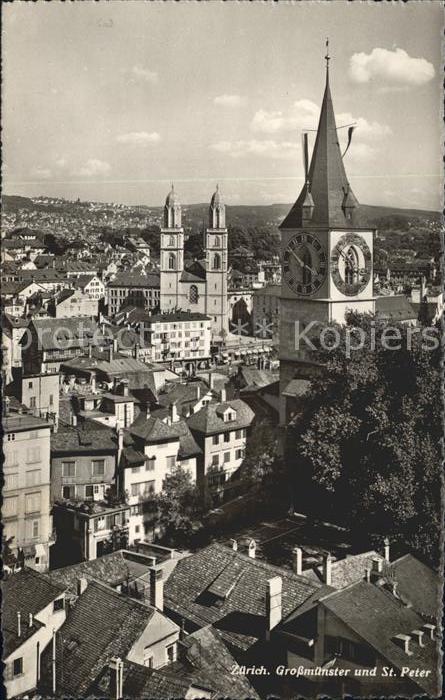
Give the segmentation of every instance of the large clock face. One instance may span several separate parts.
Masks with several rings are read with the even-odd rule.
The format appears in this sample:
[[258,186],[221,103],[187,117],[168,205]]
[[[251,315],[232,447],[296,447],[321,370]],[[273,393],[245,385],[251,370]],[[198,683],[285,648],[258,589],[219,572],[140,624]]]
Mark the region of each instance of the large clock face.
[[304,233],[300,233],[291,238],[284,252],[283,259],[283,276],[287,284],[293,292],[304,296],[308,296],[316,292],[321,286],[326,276],[327,266],[326,255],[320,242],[314,234]]
[[372,266],[372,256],[371,251],[365,240],[360,235],[353,233],[343,234],[332,251],[331,256],[332,280],[339,291],[347,296],[355,296],[365,289],[369,282],[371,276]]

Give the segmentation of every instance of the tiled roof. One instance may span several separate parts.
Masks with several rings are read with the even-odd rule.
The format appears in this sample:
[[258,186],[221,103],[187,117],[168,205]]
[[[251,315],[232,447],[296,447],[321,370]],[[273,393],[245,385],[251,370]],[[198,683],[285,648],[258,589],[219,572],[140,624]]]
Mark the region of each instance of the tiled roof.
[[391,567],[398,585],[398,592],[408,601],[412,604],[414,609],[420,614],[437,618],[437,612],[440,608],[441,594],[441,582],[437,573],[424,564],[411,554],[407,554],[391,563]]
[[[164,585],[164,608],[201,628],[210,624],[219,629],[223,638],[238,648],[246,650],[265,634],[266,584],[269,579],[281,575],[283,583],[282,596],[283,618],[287,616],[307,599],[320,585],[282,569],[230,549],[216,542],[193,555],[180,561]],[[221,588],[221,596],[225,593],[227,597],[220,597],[218,592]]]
[[68,425],[59,425],[59,430],[51,435],[51,451],[52,455],[62,454],[93,453],[102,452],[107,453],[113,453],[117,451],[117,439],[115,431],[106,426],[102,427],[93,421],[85,420],[76,427]]
[[44,428],[50,428],[52,424],[40,418],[28,413],[14,413],[12,412],[2,418],[2,426],[5,433],[20,432]]
[[92,580],[84,593],[80,596],[59,633],[60,642],[57,646],[56,666],[57,670],[57,687],[59,695],[71,695],[75,697],[88,696],[90,689],[113,657],[125,658],[148,624],[154,613],[154,609],[118,593],[106,586]]
[[142,414],[133,423],[129,430],[131,434],[143,439],[147,443],[153,442],[174,441],[178,438],[177,433],[169,426],[157,418],[151,416],[147,418]]
[[[348,555],[346,558],[331,562],[331,586],[336,589],[341,589],[353,583],[363,580],[365,575],[365,570],[372,567],[372,558],[384,559],[381,555],[374,551],[369,551],[354,555]],[[304,571],[302,574],[313,580],[322,580],[322,566],[317,566],[316,568]]]
[[179,438],[180,445],[178,455],[182,459],[187,459],[202,453],[202,451],[196,442],[185,420],[180,420],[171,424],[171,428],[174,434],[176,434]]
[[394,667],[400,669],[405,666],[427,669],[432,671],[429,677],[412,679],[430,696],[437,697],[438,641],[425,640],[425,647],[420,647],[414,640],[409,644],[412,654],[408,656],[395,642],[394,638],[400,634],[410,635],[412,631],[422,629],[424,621],[420,615],[405,605],[391,593],[373,584],[362,581],[342,590],[331,594],[321,600],[321,604],[341,620]]
[[180,383],[176,383],[166,392],[159,395],[158,401],[160,405],[166,407],[174,404],[178,404],[178,411],[181,412],[181,407],[194,405],[204,396],[209,393],[209,387],[202,381],[192,381],[194,382]]
[[133,699],[145,697],[154,700],[165,700],[169,698],[183,698],[192,686],[196,694],[196,687],[212,693],[212,697],[242,700],[246,698],[259,698],[246,676],[230,672],[236,663],[217,631],[209,626],[187,636],[179,645],[180,659],[172,665],[153,671],[141,666],[129,663],[124,664],[124,695]]
[[305,395],[310,388],[311,382],[307,380],[303,379],[292,379],[286,386],[283,392],[282,392],[284,396],[300,397]]
[[[84,577],[88,581],[95,580],[114,588],[129,579],[132,580],[146,573],[151,566],[147,563],[146,565],[130,560],[122,550],[120,550],[90,561],[86,561],[73,565],[49,571],[45,576],[53,583],[67,589],[69,593],[75,596],[77,595],[77,580]],[[143,560],[141,556],[135,556],[135,559]]]
[[[34,621],[33,628],[29,628],[28,620],[30,613],[34,616],[40,612],[63,593],[66,587],[54,584],[45,577],[34,570],[26,567],[2,581],[2,594],[3,598],[2,615],[3,651],[4,657],[10,654],[22,644],[24,640],[33,634],[39,626],[38,622]],[[21,612],[21,637],[17,636],[17,612]]]
[[44,350],[53,349],[60,349],[60,344],[65,341],[71,343],[73,347],[86,347],[93,339],[100,340],[102,336],[100,329],[97,323],[87,317],[80,316],[61,319],[50,318],[38,319],[34,319],[31,323],[36,329],[39,334],[40,344]]
[[404,295],[390,295],[377,297],[375,304],[375,310],[377,318],[385,320],[397,321],[410,320],[417,320],[418,314],[409,301]]
[[150,273],[147,275],[140,275],[134,274],[130,275],[127,273],[118,273],[113,280],[108,283],[107,287],[110,288],[122,287],[129,288],[160,288],[160,273]]
[[[255,415],[251,408],[243,401],[239,399],[234,400],[222,403],[212,403],[208,404],[186,419],[191,430],[207,435],[217,433],[249,427],[254,419]],[[219,413],[231,407],[236,413],[236,419],[226,423],[223,418]]]

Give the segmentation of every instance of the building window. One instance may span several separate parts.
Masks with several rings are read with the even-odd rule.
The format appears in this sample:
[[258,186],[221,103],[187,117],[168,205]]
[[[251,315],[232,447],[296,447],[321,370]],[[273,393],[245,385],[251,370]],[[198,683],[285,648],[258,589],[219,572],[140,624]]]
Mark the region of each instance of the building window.
[[214,445],[218,445],[219,443],[219,435],[214,435],[212,438],[212,444]]
[[58,598],[60,599],[56,599],[53,604],[53,612],[64,610],[64,598]]
[[195,285],[191,285],[189,292],[189,300],[191,304],[197,304],[199,299],[199,295],[197,286]]
[[230,438],[231,434],[232,433],[228,432],[224,434],[224,442],[230,442]]
[[167,662],[169,663],[173,663],[176,659],[176,643],[166,647],[167,658]]
[[33,387],[33,383],[34,382],[30,381],[28,383],[28,389],[32,389]]
[[242,437],[242,432],[241,430],[237,430],[235,435],[236,439],[241,439]]
[[67,462],[62,462],[62,476],[65,477],[74,477],[76,472],[76,465],[75,461],[71,461]]
[[52,406],[53,406],[54,401],[53,398],[54,398],[52,393],[51,395],[50,393],[49,398],[49,405]]
[[20,658],[16,658],[13,662],[13,675],[14,677],[23,674],[23,657],[18,657]]
[[7,437],[7,440],[10,441],[15,441],[15,433],[9,433]]
[[12,517],[17,515],[17,508],[18,500],[16,496],[10,497],[5,497],[3,501],[3,506],[2,510],[4,518],[8,517]]
[[167,468],[173,468],[176,464],[176,455],[172,455],[174,456],[167,456],[166,458]]
[[135,532],[137,535],[140,531],[140,525],[136,525],[135,528]]
[[64,485],[62,488],[62,498],[70,500],[75,498],[75,486],[73,485]]
[[85,498],[89,500],[93,499],[93,486],[92,484],[88,484],[86,485],[85,486]]
[[212,455],[212,461],[211,466],[219,466],[219,454],[216,454]]
[[30,397],[30,407],[31,409],[35,409],[36,407],[36,398],[37,397],[34,396]]
[[41,460],[40,451],[40,447],[32,447],[27,449],[27,462],[29,463],[33,463],[40,462]]
[[170,253],[168,257],[168,269],[171,270],[175,270],[176,264],[176,256],[172,253]]
[[105,460],[101,459],[102,460],[93,460],[92,463],[92,470],[93,476],[103,476],[105,471]]
[[37,470],[28,471],[27,470],[25,480],[26,478],[26,482],[25,482],[27,487],[36,485],[40,484],[41,478],[41,470],[39,469]]
[[237,449],[235,453],[236,460],[237,459],[243,459],[245,455],[245,453],[244,449]]
[[32,513],[39,512],[41,507],[41,492],[34,492],[36,493],[26,494],[25,497],[25,513]]
[[230,459],[231,455],[230,451],[224,453],[224,463],[226,463],[230,462]]
[[170,235],[169,238],[168,245],[173,246],[175,245],[175,239],[173,235]]
[[39,535],[39,520],[33,520],[32,523],[32,538],[37,538]]
[[220,270],[221,268],[221,255],[220,257],[219,253],[215,253],[213,258],[213,262],[212,269],[215,270]]
[[133,467],[132,466],[131,471],[133,474],[140,473],[141,467],[139,466],[135,466],[137,467]]
[[153,655],[148,655],[146,656],[144,652],[144,666],[149,667],[147,668],[153,669]]

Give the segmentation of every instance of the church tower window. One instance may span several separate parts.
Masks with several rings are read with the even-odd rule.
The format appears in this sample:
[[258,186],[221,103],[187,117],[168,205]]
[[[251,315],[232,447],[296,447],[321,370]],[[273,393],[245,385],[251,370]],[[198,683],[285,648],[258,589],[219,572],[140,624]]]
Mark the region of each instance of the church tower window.
[[171,246],[174,246],[175,242],[174,236],[172,235],[169,236],[169,240],[168,244]]
[[220,242],[220,238],[219,236],[215,236],[214,241],[214,246],[216,247],[220,247],[221,243]]
[[176,264],[176,257],[174,253],[170,253],[168,257],[168,269],[171,270],[175,270]]
[[221,268],[221,256],[217,253],[216,252],[213,258],[213,264],[212,269],[215,270],[220,270]]
[[195,285],[191,285],[189,292],[189,300],[191,304],[197,304],[199,299],[199,295],[197,286]]

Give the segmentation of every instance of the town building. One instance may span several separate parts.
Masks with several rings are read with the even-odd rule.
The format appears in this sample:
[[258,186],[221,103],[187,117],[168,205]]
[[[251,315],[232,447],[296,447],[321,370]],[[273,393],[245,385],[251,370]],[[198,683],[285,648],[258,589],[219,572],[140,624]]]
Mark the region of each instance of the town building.
[[207,484],[210,494],[217,500],[221,500],[231,489],[236,487],[240,468],[244,460],[247,441],[247,434],[254,420],[254,413],[246,403],[239,399],[224,401],[224,389],[222,395],[222,401],[208,403],[188,418],[187,423],[196,441],[201,449],[201,454],[198,460],[198,482],[202,485]]
[[41,571],[47,570],[49,564],[49,547],[53,543],[52,532],[52,521],[50,509],[50,443],[51,423],[23,411],[22,406],[14,410],[10,406],[10,399],[6,396],[2,424],[3,428],[4,472],[3,501],[2,514],[4,530],[3,535],[8,540],[12,537],[11,546],[20,566],[26,565]]
[[227,278],[228,266],[228,236],[225,218],[225,206],[218,188],[212,196],[209,209],[209,223],[205,236],[205,261],[196,261],[185,267],[184,258],[184,230],[181,219],[181,205],[173,187],[167,197],[164,209],[164,224],[161,230],[160,272],[161,286],[160,312],[170,312],[179,309],[207,315],[211,321],[211,329],[215,339],[228,332]]
[[119,273],[107,284],[106,293],[108,308],[108,314],[112,317],[125,306],[135,306],[146,309],[158,310],[160,305],[160,278],[158,273],[150,273],[147,275],[142,275],[123,273]]
[[280,308],[281,286],[271,284],[255,290],[252,295],[252,321],[253,331],[255,335],[263,336],[272,339],[277,346],[279,342],[280,324]]
[[59,416],[59,374],[56,372],[48,372],[43,374],[39,373],[33,374],[22,375],[18,373],[14,386],[18,389],[16,398],[35,415],[52,422],[57,428]]
[[84,317],[95,318],[98,314],[98,299],[93,298],[81,289],[64,289],[53,296],[48,306],[49,314],[55,318],[62,319],[76,317]]
[[209,317],[199,312],[183,311],[174,311],[170,313],[155,314],[144,321],[144,337],[149,333],[151,338],[150,343],[152,347],[152,358],[154,362],[168,362],[172,369],[177,368],[183,368],[190,373],[207,366],[210,358],[211,330],[212,323]]
[[41,658],[44,651],[51,644],[54,633],[58,631],[65,621],[66,612],[64,587],[52,583],[43,575],[30,568],[26,567],[2,580],[2,595],[3,601],[2,614],[3,660],[3,680],[8,698],[23,697],[29,694],[34,694],[40,681],[41,671]]
[[97,274],[92,274],[88,275],[81,275],[76,279],[74,284],[77,287],[90,297],[88,298],[99,301],[105,297],[105,286],[101,279],[99,278]]

